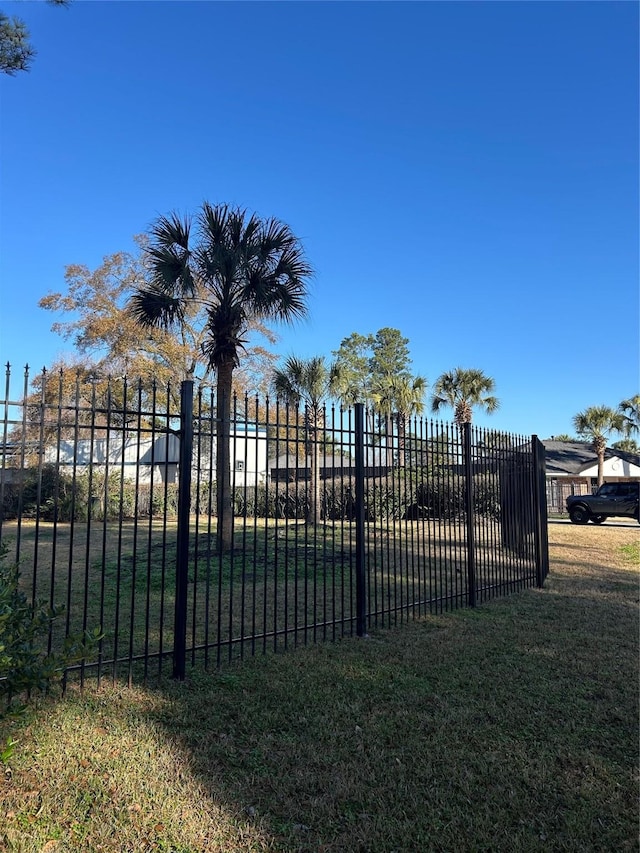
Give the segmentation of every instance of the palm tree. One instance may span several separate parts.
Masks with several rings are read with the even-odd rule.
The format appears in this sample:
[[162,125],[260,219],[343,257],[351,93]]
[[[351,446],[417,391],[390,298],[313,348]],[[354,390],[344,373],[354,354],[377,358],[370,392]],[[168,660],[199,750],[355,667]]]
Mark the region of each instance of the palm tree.
[[209,368],[216,372],[218,430],[216,444],[218,539],[220,550],[227,551],[233,547],[233,523],[230,481],[230,417],[233,374],[245,345],[250,324],[256,320],[277,320],[289,322],[306,314],[307,282],[313,271],[306,260],[300,243],[287,225],[273,218],[263,219],[242,209],[205,202],[198,213],[193,228],[191,218],[174,214],[160,217],[151,228],[149,245],[146,250],[151,270],[151,284],[136,291],[130,302],[131,311],[142,326],[168,328],[179,323],[194,300],[203,301],[206,319],[206,334],[202,346]]
[[601,486],[604,479],[604,459],[608,435],[612,432],[624,432],[625,428],[624,415],[609,407],[603,405],[588,408],[574,416],[573,423],[576,430],[581,437],[589,439],[597,456],[598,463],[597,486]]
[[490,414],[494,412],[499,406],[498,398],[491,395],[495,388],[495,383],[493,379],[485,375],[481,370],[457,368],[452,371],[443,373],[435,383],[432,401],[432,412],[438,412],[443,405],[450,405],[454,410],[454,419],[459,428],[465,423],[472,423],[473,407],[480,407]]
[[621,402],[618,407],[619,412],[623,415],[624,421],[624,433],[628,439],[632,433],[640,432],[640,395],[637,394],[632,397]]
[[421,414],[424,409],[424,397],[427,386],[426,378],[419,376],[412,377],[402,376],[396,376],[379,385],[374,392],[374,400],[384,417],[393,419],[397,425],[398,447],[398,467],[404,467],[406,462],[405,454],[406,432],[407,421],[414,415]]
[[284,362],[283,368],[275,371],[272,386],[278,398],[288,405],[298,407],[303,403],[305,407],[304,420],[306,437],[305,446],[309,461],[311,485],[307,523],[318,524],[320,520],[320,493],[319,458],[320,432],[325,424],[325,405],[327,398],[335,393],[338,381],[338,370],[335,365],[327,366],[324,357],[313,357],[307,360],[291,356]]
[[624,439],[617,441],[612,444],[612,447],[617,450],[636,455],[640,455],[640,448],[636,439],[625,438]]

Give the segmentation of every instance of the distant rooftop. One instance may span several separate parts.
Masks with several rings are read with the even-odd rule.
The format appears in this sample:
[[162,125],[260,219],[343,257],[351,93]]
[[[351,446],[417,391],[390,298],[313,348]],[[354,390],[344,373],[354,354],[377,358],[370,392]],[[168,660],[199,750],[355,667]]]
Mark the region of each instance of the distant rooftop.
[[[590,467],[598,460],[591,442],[573,442],[557,441],[553,439],[546,439],[542,442],[545,448],[545,454],[547,473],[580,474],[584,468]],[[608,447],[605,452],[605,460],[617,458],[640,467],[640,455],[627,452]]]

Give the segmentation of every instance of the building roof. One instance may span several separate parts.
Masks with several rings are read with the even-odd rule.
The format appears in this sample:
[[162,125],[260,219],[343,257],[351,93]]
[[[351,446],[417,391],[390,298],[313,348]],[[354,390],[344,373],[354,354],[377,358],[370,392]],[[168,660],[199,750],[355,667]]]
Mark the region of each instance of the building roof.
[[[597,456],[590,442],[567,442],[548,439],[542,442],[545,449],[545,457],[547,474],[575,475],[579,476],[597,464]],[[640,467],[640,456],[613,448],[605,448],[605,461],[617,459],[636,467]]]

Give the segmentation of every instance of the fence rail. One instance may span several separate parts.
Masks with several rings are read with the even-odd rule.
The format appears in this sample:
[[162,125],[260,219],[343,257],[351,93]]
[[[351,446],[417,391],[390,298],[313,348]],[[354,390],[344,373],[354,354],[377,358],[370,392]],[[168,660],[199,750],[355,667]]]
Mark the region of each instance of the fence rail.
[[[212,390],[183,383],[180,389],[108,380],[99,385],[43,375],[34,392],[25,373],[21,396],[11,399],[8,368],[0,450],[0,541],[20,564],[22,581],[32,600],[65,605],[64,616],[53,623],[47,640],[49,651],[61,647],[67,635],[99,627],[104,635],[95,654],[75,667],[80,677],[144,679],[168,671],[183,679],[188,664],[220,665],[226,660],[390,626],[419,616],[478,603],[544,582],[548,568],[543,449],[536,437],[524,437],[421,419],[385,416],[360,404],[349,410],[327,408],[315,416],[268,400],[234,400],[227,438],[230,451],[228,482],[216,483],[217,438],[221,427]],[[231,546],[224,549],[218,536],[218,488],[230,488],[233,530]]]

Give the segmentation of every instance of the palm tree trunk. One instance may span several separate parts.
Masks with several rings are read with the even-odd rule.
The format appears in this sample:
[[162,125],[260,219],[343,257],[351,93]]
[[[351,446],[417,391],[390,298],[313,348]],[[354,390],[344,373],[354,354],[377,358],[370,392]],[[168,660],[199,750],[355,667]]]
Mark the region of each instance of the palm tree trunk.
[[307,454],[309,459],[310,473],[309,508],[307,519],[307,523],[317,525],[320,521],[320,487],[319,464],[319,453],[318,430],[316,426],[309,429],[309,440],[307,448]]
[[219,552],[227,552],[233,549],[233,520],[230,463],[230,422],[233,364],[229,361],[218,365],[217,374],[217,404],[218,426],[216,440],[217,529]]
[[379,420],[379,428],[381,432],[380,441],[381,451],[384,446],[384,463],[382,460],[382,451],[381,454],[381,462],[384,466],[392,468],[394,464],[393,443],[393,431],[390,422],[389,414],[385,413],[380,415]]
[[594,449],[597,455],[598,464],[597,473],[597,484],[598,488],[604,483],[604,460],[606,448],[606,442],[604,438],[599,436],[594,441]]
[[404,415],[398,412],[397,419],[398,445],[398,466],[402,468],[406,466],[405,446],[406,444],[406,423]]
[[457,425],[462,429],[464,423],[472,423],[472,408],[466,400],[460,400],[456,405],[454,419]]

